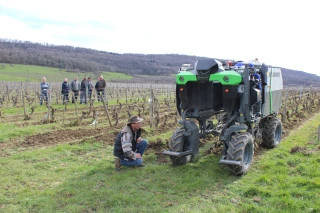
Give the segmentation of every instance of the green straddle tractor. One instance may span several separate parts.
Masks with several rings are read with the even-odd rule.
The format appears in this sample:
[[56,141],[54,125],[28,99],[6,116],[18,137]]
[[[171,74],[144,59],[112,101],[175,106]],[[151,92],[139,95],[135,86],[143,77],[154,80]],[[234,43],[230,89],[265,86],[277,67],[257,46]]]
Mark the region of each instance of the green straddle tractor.
[[[254,144],[257,143],[267,148],[274,148],[280,143],[282,135],[282,125],[277,116],[281,106],[281,95],[283,88],[281,69],[263,64],[255,65],[248,63],[243,65],[243,70],[237,70],[233,69],[225,70],[221,62],[214,59],[204,59],[196,61],[194,67],[190,67],[185,71],[180,71],[176,77],[176,106],[179,113],[182,118],[179,122],[182,126],[175,130],[169,141],[169,150],[162,153],[170,156],[173,165],[182,165],[192,161],[199,152],[199,139],[209,134],[218,136],[223,145],[223,155],[219,163],[226,164],[231,171],[236,175],[242,175],[248,172],[254,155]],[[212,122],[214,116],[217,118],[218,122]],[[198,125],[194,122],[198,120]]]

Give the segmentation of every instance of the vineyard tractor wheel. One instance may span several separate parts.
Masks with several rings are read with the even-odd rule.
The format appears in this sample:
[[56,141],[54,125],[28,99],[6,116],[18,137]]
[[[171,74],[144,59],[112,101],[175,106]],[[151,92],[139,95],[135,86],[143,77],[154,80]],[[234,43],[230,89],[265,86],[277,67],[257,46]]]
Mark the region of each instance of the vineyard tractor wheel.
[[[169,141],[169,150],[175,152],[182,152],[188,150],[188,147],[186,143],[186,138],[184,134],[185,130],[184,128],[180,128],[175,130]],[[192,155],[189,155],[187,156],[178,157],[174,156],[170,156],[172,163],[174,166],[183,165],[192,160]]]
[[250,167],[253,158],[254,152],[254,147],[253,138],[251,134],[247,132],[243,132],[245,133],[237,133],[232,136],[230,141],[228,145],[227,154],[227,160],[230,160],[237,161],[241,162],[241,165],[234,165],[228,164],[228,168],[236,175],[242,175],[247,173]]
[[262,146],[266,147],[267,148],[274,148],[278,146],[281,140],[282,134],[282,125],[281,121],[277,118],[273,117],[274,118],[268,119],[265,121],[262,133]]

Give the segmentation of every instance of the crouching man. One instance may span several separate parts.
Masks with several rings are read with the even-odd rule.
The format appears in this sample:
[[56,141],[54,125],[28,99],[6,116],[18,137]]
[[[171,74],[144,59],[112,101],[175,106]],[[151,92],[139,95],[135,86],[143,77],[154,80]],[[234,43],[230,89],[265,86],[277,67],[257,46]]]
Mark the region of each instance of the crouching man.
[[143,119],[136,116],[132,116],[134,117],[129,118],[128,122],[116,137],[114,146],[115,166],[116,170],[120,170],[121,166],[131,166],[144,167],[142,156],[148,144],[147,140],[141,138],[141,123]]

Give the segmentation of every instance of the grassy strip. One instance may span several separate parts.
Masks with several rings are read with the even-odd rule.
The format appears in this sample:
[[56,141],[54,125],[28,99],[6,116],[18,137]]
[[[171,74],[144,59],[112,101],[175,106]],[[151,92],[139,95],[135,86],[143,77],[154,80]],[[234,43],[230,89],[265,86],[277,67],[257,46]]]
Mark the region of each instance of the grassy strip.
[[317,130],[320,123],[320,115],[318,115],[310,121],[299,130],[290,134],[280,145],[277,149],[271,150],[263,154],[259,160],[255,164],[251,172],[233,185],[227,188],[235,198],[236,205],[241,212],[320,212],[320,160],[319,156],[320,150],[320,144],[317,140]]
[[[256,157],[253,166],[247,175],[240,177],[235,177],[227,170],[226,166],[218,164],[219,157],[212,155],[205,156],[193,163],[178,167],[173,167],[168,164],[158,164],[154,155],[145,156],[146,167],[141,169],[125,168],[120,172],[114,170],[112,147],[106,147],[102,144],[90,141],[81,144],[71,145],[64,144],[51,147],[37,148],[33,150],[15,153],[8,157],[0,158],[0,212],[155,212],[320,212],[320,193],[319,144],[317,140],[316,132],[320,122],[320,115],[317,116],[283,141],[277,149],[268,150]],[[297,146],[304,147],[301,152],[291,152],[292,148]]]

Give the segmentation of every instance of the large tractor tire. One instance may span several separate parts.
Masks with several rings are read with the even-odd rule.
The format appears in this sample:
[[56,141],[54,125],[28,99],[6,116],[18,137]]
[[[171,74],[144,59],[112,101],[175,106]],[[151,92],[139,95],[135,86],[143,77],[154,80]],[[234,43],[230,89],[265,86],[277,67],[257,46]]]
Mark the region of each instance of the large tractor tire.
[[[188,149],[188,145],[186,143],[186,138],[184,134],[183,134],[185,131],[185,129],[181,127],[181,128],[175,130],[169,141],[169,150],[175,152],[182,152],[187,150]],[[170,156],[172,163],[174,166],[183,165],[190,161],[192,156],[181,156],[183,157]]]
[[245,133],[236,133],[232,136],[230,141],[228,145],[227,154],[227,160],[230,160],[237,161],[241,162],[241,165],[234,165],[228,164],[228,168],[236,175],[242,175],[247,173],[250,167],[253,158],[254,152],[254,147],[253,138],[251,134],[247,132],[243,132]]
[[278,118],[272,117],[273,118],[268,118],[264,123],[262,134],[262,146],[268,148],[274,148],[278,146],[281,140],[282,134],[282,124],[280,120]]

